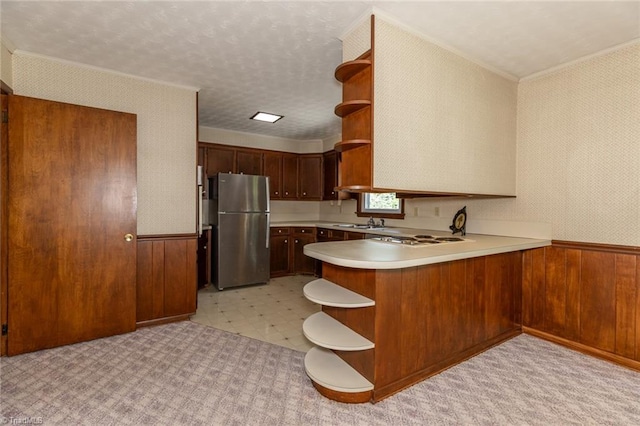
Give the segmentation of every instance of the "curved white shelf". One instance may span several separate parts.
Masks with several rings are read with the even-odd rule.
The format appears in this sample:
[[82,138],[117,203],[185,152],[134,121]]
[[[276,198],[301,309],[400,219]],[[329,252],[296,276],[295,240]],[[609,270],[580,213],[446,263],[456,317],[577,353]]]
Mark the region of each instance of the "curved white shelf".
[[324,387],[335,391],[347,393],[353,393],[364,392],[373,390],[373,385],[349,365],[329,349],[314,347],[307,352],[304,362],[307,375],[316,383]]
[[323,312],[317,312],[306,319],[303,324],[303,333],[305,337],[313,343],[324,348],[345,351],[357,351],[370,349],[374,348],[374,343],[370,341],[327,314]]
[[376,302],[359,294],[321,278],[310,282],[304,286],[303,291],[305,297],[311,301],[326,306],[346,308],[356,308],[374,306]]

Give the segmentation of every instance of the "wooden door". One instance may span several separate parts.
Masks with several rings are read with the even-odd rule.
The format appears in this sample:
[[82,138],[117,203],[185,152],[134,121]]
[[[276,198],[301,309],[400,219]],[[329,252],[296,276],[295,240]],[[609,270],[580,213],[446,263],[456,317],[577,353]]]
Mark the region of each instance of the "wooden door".
[[136,310],[136,216],[137,200],[136,177],[136,115],[17,96],[9,96],[9,189],[8,278],[9,318],[8,351],[10,355],[63,345],[135,330]]
[[314,274],[316,270],[315,259],[305,255],[303,250],[305,245],[315,242],[315,237],[312,235],[293,235],[293,272],[301,274]]

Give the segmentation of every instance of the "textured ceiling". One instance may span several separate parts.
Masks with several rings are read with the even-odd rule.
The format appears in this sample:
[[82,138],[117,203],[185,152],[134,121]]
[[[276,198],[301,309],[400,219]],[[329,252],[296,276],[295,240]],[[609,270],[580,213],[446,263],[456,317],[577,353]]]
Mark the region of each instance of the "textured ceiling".
[[[340,121],[332,112],[341,97],[340,85],[333,79],[333,71],[341,61],[341,44],[337,37],[373,8],[418,32],[426,37],[505,74],[520,78],[640,37],[640,2],[444,2],[314,1],[276,2],[200,1],[105,2],[89,1],[62,2],[12,1],[3,0],[0,5],[2,35],[14,48],[145,77],[199,88],[199,117],[201,125],[239,131],[303,140],[332,137],[340,133]],[[274,124],[255,122],[247,119],[259,110],[285,115],[283,119]]]

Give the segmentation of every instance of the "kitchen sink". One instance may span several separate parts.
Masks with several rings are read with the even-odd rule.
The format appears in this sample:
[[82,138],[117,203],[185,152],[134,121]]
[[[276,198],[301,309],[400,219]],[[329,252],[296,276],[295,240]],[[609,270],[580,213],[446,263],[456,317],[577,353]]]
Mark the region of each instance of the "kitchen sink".
[[376,229],[381,230],[387,228],[385,227],[380,225],[376,225],[370,226],[372,225],[352,224],[334,224],[333,226],[344,228],[361,229]]

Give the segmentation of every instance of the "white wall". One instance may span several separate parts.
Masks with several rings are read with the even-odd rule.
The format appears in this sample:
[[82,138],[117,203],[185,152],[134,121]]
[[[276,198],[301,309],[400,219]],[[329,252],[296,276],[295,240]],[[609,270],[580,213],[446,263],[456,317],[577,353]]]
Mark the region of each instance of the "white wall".
[[16,50],[12,56],[14,94],[137,114],[138,128],[137,141],[138,235],[196,233],[196,89],[175,86],[47,57],[35,55]]
[[323,140],[303,140],[289,139],[228,130],[201,126],[199,128],[199,141],[202,142],[216,143],[241,147],[272,150],[299,153],[315,153],[322,152],[323,144]]
[[4,83],[10,87],[13,87],[12,55],[9,48],[6,46],[7,42],[6,40],[0,39],[0,78]]
[[[425,199],[407,200],[405,221],[387,221],[399,226],[417,226],[430,229],[447,230],[456,211],[463,206],[468,206],[468,232],[550,238],[562,240],[640,246],[640,91],[640,43],[590,59],[520,83],[518,89],[517,168],[517,199]],[[355,203],[348,202],[338,206],[324,201],[321,206],[321,218],[334,221],[362,221],[353,214]]]
[[375,15],[374,35],[373,176],[373,187],[378,188],[391,188],[407,191],[431,191],[445,193],[463,193],[497,195],[516,195],[516,128],[517,82],[501,76],[403,29]]

